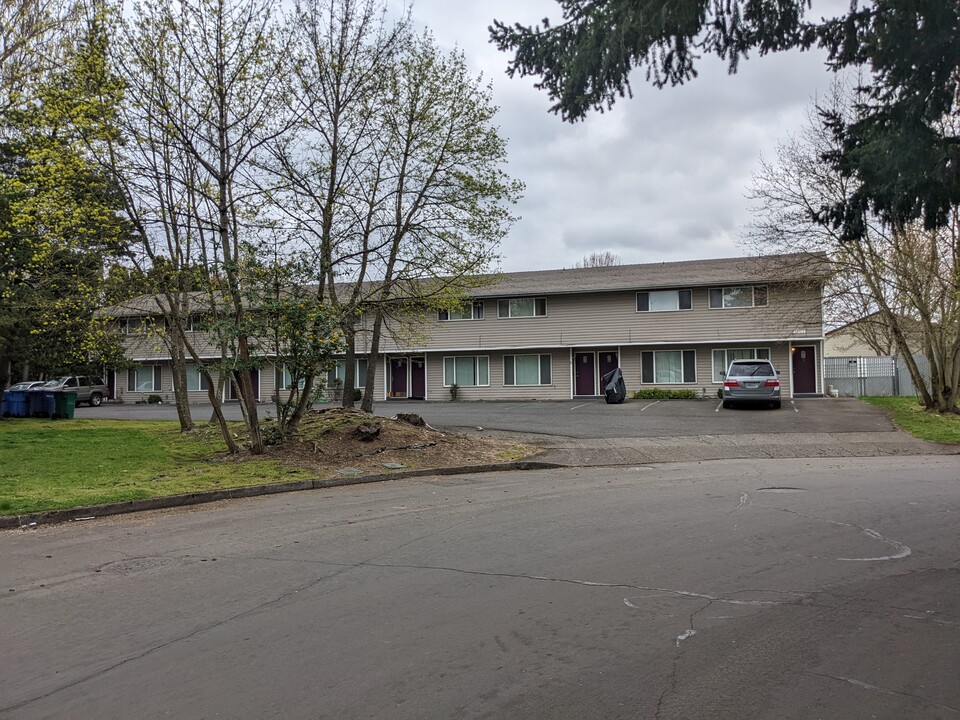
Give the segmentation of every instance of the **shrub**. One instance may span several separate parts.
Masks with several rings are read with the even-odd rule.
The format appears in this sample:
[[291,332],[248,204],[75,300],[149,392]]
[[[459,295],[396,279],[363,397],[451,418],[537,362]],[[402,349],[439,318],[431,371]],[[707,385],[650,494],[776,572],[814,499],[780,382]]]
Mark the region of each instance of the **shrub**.
[[361,401],[363,396],[363,392],[361,389],[357,388],[354,391],[354,393],[353,397],[354,401]]
[[633,399],[652,399],[656,400],[677,399],[693,399],[697,398],[697,392],[693,390],[684,389],[645,388],[645,389],[634,391],[632,395]]
[[158,404],[162,403],[162,397],[157,394],[152,394],[148,396],[147,403],[150,404]]

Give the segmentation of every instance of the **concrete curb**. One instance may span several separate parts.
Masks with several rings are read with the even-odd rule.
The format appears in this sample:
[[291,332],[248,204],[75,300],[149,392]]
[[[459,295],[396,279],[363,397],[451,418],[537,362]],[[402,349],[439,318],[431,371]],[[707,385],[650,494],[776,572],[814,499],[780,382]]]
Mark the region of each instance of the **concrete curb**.
[[386,481],[408,478],[444,475],[513,471],[557,469],[566,466],[560,463],[531,461],[403,471],[363,476],[349,476],[317,480],[297,481],[256,485],[179,495],[175,495],[41,512],[15,516],[0,516],[0,530],[92,519],[120,514],[188,506],[230,499],[243,498]]

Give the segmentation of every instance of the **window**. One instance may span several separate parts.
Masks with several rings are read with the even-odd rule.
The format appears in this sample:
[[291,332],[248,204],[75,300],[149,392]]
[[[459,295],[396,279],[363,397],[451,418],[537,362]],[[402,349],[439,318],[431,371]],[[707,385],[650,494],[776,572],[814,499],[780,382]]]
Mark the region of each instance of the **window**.
[[713,288],[709,289],[709,308],[714,309],[761,307],[767,305],[767,286],[740,286],[738,287]]
[[465,357],[444,357],[444,387],[449,387],[455,384],[461,387],[489,386],[489,358],[485,356],[469,356]]
[[124,333],[128,335],[133,335],[142,334],[144,327],[144,318],[138,317],[129,317],[125,319],[124,328]]
[[128,391],[133,392],[159,392],[161,387],[161,367],[158,365],[148,365],[130,369],[128,372]]
[[502,299],[498,301],[498,318],[537,317],[546,316],[546,298],[516,298],[512,299]]
[[[293,377],[289,368],[284,364],[282,371],[279,375],[280,387],[281,390],[293,390]],[[300,377],[297,383],[298,389],[303,389],[305,385],[305,377]]]
[[186,367],[187,391],[204,391],[208,390],[208,384],[205,376],[196,364],[190,363]]
[[736,360],[751,359],[770,359],[770,352],[768,348],[729,348],[727,349],[717,349],[713,350],[712,355],[713,366],[712,371],[713,383],[723,383],[723,375],[727,370],[730,363]]
[[661,291],[650,291],[638,292],[636,296],[636,306],[637,312],[653,312],[687,310],[692,310],[692,290],[663,290]]
[[470,320],[482,320],[484,316],[484,308],[482,300],[465,305],[459,308],[447,310],[438,310],[438,320],[443,321]]
[[[368,365],[368,358],[357,358],[355,367],[354,388],[363,390],[365,388]],[[334,386],[333,380],[339,381],[335,384],[342,387],[345,379],[345,364],[343,360],[338,360],[335,367],[328,374],[328,386]],[[285,388],[289,388],[289,376],[285,369],[284,380],[285,384]]]
[[503,359],[504,365],[504,377],[503,384],[513,386],[552,385],[552,358],[550,354],[541,354],[539,355],[505,355]]
[[645,351],[641,353],[641,382],[645,384],[673,384],[696,383],[696,352],[692,350],[666,350],[664,351]]

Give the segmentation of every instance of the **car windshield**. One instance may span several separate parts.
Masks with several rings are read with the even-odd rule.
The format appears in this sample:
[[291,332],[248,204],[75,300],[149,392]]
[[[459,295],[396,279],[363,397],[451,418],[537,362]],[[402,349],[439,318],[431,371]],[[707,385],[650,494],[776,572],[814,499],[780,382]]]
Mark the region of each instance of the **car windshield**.
[[69,377],[63,377],[48,381],[41,386],[44,387],[58,387],[66,383],[67,380],[69,380]]
[[774,372],[772,366],[767,363],[738,363],[731,366],[730,376],[773,376]]

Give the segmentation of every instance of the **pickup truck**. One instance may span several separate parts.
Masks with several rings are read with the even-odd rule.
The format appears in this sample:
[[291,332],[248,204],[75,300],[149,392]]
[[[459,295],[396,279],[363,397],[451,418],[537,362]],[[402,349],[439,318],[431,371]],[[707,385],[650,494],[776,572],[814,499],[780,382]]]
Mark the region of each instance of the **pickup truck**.
[[100,406],[104,399],[109,399],[110,395],[108,386],[104,384],[101,378],[96,376],[62,376],[44,383],[41,389],[55,391],[69,391],[77,393],[76,405],[87,402],[93,407]]

